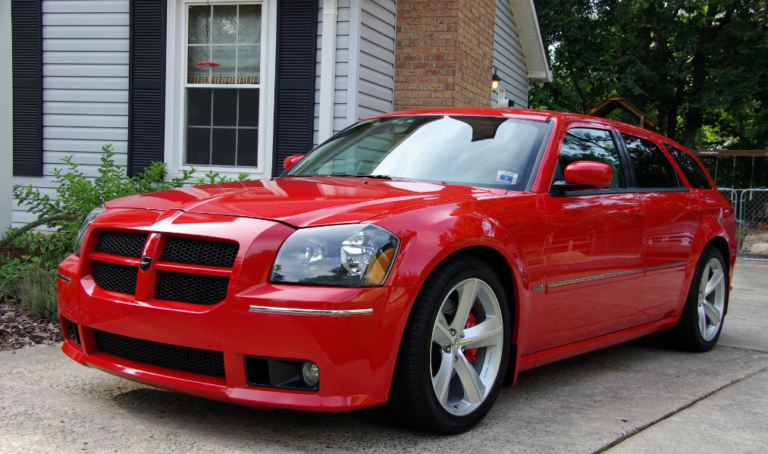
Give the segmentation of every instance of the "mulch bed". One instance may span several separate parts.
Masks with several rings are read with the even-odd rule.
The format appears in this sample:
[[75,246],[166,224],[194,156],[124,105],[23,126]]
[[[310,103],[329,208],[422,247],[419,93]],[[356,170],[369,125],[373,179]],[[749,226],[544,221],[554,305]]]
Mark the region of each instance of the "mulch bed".
[[39,344],[56,345],[64,341],[58,322],[39,318],[29,312],[22,311],[17,303],[8,299],[1,299],[0,304],[0,351],[14,350],[25,347]]

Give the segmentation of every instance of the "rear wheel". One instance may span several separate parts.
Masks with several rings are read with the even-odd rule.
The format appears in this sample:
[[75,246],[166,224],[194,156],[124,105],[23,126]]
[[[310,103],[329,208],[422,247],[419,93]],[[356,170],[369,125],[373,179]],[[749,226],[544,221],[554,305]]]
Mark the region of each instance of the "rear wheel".
[[438,433],[453,434],[462,432],[474,426],[486,415],[497,398],[508,359],[511,325],[503,287],[494,272],[483,262],[472,257],[457,257],[441,265],[425,283],[413,308],[403,336],[391,392],[390,403],[397,415],[413,426]]
[[712,349],[716,343],[721,332],[728,300],[729,287],[727,269],[721,252],[716,247],[708,247],[703,253],[699,260],[691,285],[683,312],[677,326],[664,335],[673,346],[689,351],[702,352]]

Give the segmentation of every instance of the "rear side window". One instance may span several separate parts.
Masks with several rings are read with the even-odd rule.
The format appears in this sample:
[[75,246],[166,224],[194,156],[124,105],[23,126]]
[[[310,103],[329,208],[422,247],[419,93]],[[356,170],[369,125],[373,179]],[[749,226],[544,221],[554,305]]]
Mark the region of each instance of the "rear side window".
[[667,149],[677,163],[684,175],[690,184],[692,188],[696,188],[711,189],[711,186],[704,172],[695,159],[683,151],[675,147],[665,143]]
[[613,169],[613,179],[608,188],[626,188],[624,173],[619,156],[618,150],[609,131],[584,128],[575,128],[568,130],[561,146],[559,159],[560,171],[564,171],[566,166],[577,161],[596,161],[610,165]]
[[674,167],[662,151],[652,142],[648,140],[630,135],[622,134],[627,147],[637,180],[637,186],[640,188],[673,188],[679,186]]

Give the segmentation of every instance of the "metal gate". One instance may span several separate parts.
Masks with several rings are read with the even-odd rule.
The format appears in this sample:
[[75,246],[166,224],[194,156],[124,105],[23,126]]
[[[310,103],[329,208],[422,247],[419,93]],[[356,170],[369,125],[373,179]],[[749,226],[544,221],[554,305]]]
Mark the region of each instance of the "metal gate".
[[738,207],[731,197],[736,197],[737,193],[731,189],[724,190],[720,189],[732,202],[736,211],[738,220],[738,256],[745,260],[753,260],[768,261],[768,189],[743,189],[738,199]]

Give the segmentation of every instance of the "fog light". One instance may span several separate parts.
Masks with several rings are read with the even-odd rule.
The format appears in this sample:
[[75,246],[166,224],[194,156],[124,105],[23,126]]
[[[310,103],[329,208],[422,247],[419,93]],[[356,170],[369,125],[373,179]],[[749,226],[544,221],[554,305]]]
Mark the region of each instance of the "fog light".
[[319,378],[319,371],[318,367],[315,363],[311,362],[305,362],[302,368],[302,378],[308,386],[313,387],[318,384]]

